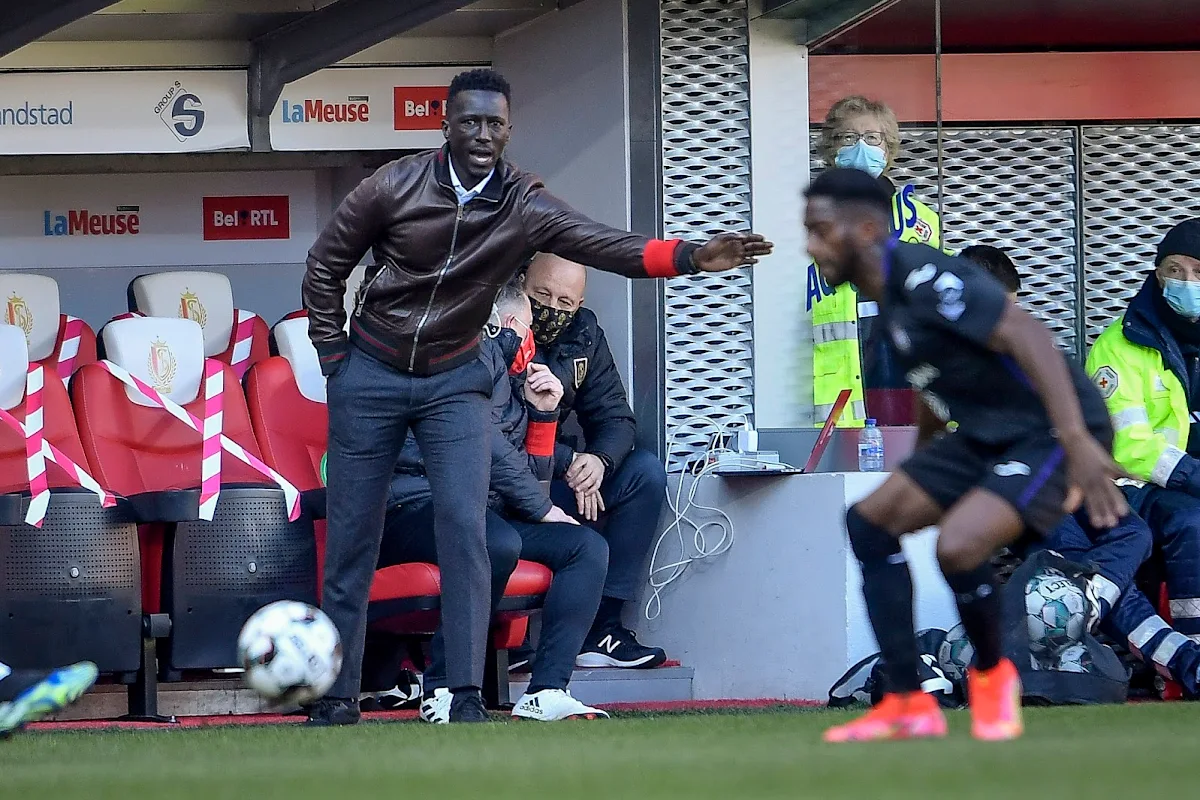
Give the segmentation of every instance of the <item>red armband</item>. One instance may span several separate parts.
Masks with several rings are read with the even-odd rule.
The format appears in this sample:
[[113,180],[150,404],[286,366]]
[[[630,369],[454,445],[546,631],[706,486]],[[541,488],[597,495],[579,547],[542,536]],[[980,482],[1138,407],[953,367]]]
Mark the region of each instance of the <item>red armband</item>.
[[557,421],[543,422],[529,421],[527,428],[527,433],[525,439],[525,449],[529,455],[537,457],[551,457],[555,450]]
[[682,240],[666,240],[652,239],[647,244],[643,253],[643,264],[648,276],[654,278],[665,278],[680,275],[675,265],[675,253]]

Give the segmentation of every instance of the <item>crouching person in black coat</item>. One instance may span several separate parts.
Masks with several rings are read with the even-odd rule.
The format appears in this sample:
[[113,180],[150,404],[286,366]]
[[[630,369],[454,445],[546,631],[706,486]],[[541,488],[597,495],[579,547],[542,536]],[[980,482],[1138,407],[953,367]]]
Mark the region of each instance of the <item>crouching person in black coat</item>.
[[564,385],[559,417],[564,423],[573,411],[583,435],[583,443],[573,442],[560,431],[555,453],[555,479],[550,489],[553,501],[584,523],[595,522],[610,546],[608,573],[600,608],[576,665],[583,667],[652,668],[666,661],[666,653],[660,648],[643,646],[622,622],[623,605],[637,597],[642,571],[657,528],[666,488],[666,470],[654,454],[635,448],[636,423],[605,335],[594,313],[583,306],[587,272],[582,265],[542,252],[533,259],[524,277],[524,288],[533,308],[533,331],[537,347],[536,361],[548,366]]
[[[550,567],[554,576],[543,606],[541,633],[528,689],[513,709],[512,716],[542,721],[605,717],[606,713],[575,700],[567,689],[576,656],[582,646],[598,607],[608,562],[608,544],[595,530],[581,525],[550,500],[547,489],[551,476],[561,384],[543,365],[529,366],[533,351],[529,303],[518,286],[503,288],[496,303],[500,323],[494,337],[485,337],[479,357],[493,377],[491,472],[485,530],[491,569],[491,597],[493,614],[520,557]],[[398,463],[392,485],[378,567],[417,561],[437,563],[431,495],[419,448],[411,433]],[[453,698],[446,684],[445,651],[440,627],[431,642],[430,664],[424,676],[420,719],[434,723],[448,723]]]

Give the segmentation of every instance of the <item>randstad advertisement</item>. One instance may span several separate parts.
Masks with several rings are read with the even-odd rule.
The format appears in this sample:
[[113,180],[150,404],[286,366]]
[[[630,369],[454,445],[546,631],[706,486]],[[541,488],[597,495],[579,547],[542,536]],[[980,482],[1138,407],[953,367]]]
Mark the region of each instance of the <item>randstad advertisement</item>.
[[347,67],[326,69],[286,85],[269,119],[272,149],[292,151],[422,149],[440,146],[443,140],[441,129],[449,83],[460,67],[368,68]]
[[241,70],[166,70],[162,71],[139,71],[0,74],[0,154],[98,154],[199,152],[249,148],[246,100],[246,72]]

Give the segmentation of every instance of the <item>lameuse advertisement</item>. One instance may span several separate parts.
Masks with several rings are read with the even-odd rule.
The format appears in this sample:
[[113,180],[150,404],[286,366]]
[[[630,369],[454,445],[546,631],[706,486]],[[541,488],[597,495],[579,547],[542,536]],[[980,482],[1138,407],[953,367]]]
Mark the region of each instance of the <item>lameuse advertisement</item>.
[[269,121],[272,149],[290,151],[421,149],[439,147],[443,140],[441,128],[450,81],[463,68],[453,67],[415,67],[411,68],[337,68],[324,70],[286,85]]
[[156,71],[40,73],[9,73],[0,75],[0,154],[71,154],[178,153],[249,148],[246,97],[246,72],[238,70]]
[[303,263],[324,216],[318,206],[317,175],[310,171],[272,171],[259,173],[210,173],[111,175],[29,176],[0,177],[0,237],[6,245],[0,249],[0,268],[28,269]]

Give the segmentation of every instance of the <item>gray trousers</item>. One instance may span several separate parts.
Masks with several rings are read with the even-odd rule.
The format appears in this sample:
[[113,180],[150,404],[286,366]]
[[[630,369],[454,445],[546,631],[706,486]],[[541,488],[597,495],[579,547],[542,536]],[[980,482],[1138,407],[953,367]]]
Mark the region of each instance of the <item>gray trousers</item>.
[[391,478],[410,426],[420,447],[432,493],[434,533],[441,572],[441,612],[449,688],[453,689],[482,686],[490,610],[491,578],[485,535],[485,516],[490,467],[492,374],[480,359],[432,376],[416,376],[400,371],[353,346],[337,372],[326,381],[329,424],[327,475],[327,537],[322,606],[341,633],[344,655],[343,667],[328,696],[357,699],[360,691],[369,591],[377,565]]

